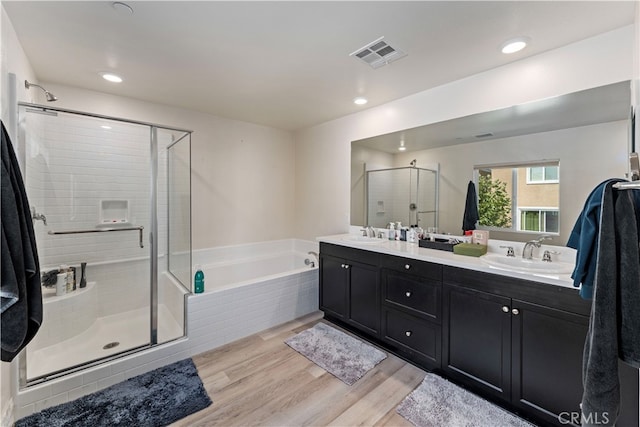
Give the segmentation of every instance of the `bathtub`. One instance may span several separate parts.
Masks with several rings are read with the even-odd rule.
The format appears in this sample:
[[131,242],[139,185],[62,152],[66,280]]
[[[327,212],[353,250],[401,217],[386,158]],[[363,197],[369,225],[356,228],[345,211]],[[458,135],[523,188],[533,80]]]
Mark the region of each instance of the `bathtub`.
[[[295,275],[318,267],[318,259],[313,255],[307,253],[311,251],[317,252],[317,247],[304,252],[300,244],[296,247],[295,241],[277,241],[268,243],[254,244],[250,245],[249,256],[245,253],[239,257],[230,257],[226,254],[222,255],[226,248],[219,248],[207,252],[210,261],[197,263],[202,267],[205,278],[205,292],[212,292],[276,278]],[[214,261],[223,257],[223,261]],[[304,264],[307,259],[310,264]],[[236,246],[231,250],[237,250]]]
[[[193,256],[194,264],[201,264],[205,277],[205,293],[189,295],[187,306],[188,329],[187,336],[197,354],[317,311],[319,298],[318,281],[318,260],[307,252],[318,252],[318,243],[295,239],[288,239],[235,246],[220,247],[194,251]],[[313,262],[313,266],[305,264],[305,258]]]

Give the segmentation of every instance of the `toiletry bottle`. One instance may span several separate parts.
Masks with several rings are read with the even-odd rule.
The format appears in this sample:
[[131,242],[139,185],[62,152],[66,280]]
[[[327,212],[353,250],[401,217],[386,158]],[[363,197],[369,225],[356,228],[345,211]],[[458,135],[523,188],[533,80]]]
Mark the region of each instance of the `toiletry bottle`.
[[395,240],[401,240],[401,230],[402,226],[400,221],[399,220],[396,224],[396,227]]
[[72,267],[74,266],[70,267],[72,279],[72,289],[74,292],[77,288],[76,271],[76,267]]
[[86,262],[82,262],[81,265],[81,277],[79,287],[81,288],[85,288],[87,283],[86,282],[86,277],[85,272],[87,263]]
[[196,267],[195,265],[196,271],[194,279],[194,292],[197,293],[202,293],[204,290],[204,274],[200,266],[196,264]]
[[73,281],[72,274],[71,270],[68,265],[61,265],[60,268],[61,273],[65,274],[65,279],[66,293],[72,292],[73,288]]
[[56,296],[61,296],[66,294],[66,289],[67,277],[66,272],[61,272],[57,274],[56,287]]
[[395,240],[395,234],[394,223],[392,222],[390,222],[389,226],[388,239],[391,240]]
[[407,241],[410,243],[415,243],[416,241],[416,232],[414,227],[411,227],[408,232],[407,237]]

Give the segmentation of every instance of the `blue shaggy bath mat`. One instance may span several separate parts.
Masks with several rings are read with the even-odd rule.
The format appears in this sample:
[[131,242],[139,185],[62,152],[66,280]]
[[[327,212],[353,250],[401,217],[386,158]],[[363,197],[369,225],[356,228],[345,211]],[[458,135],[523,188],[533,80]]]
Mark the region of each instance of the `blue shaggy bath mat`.
[[74,401],[52,407],[17,421],[15,427],[74,427],[119,426],[154,427],[165,426],[207,407],[212,403],[198,375],[196,367],[191,359],[186,359],[132,378],[92,394],[84,396]]

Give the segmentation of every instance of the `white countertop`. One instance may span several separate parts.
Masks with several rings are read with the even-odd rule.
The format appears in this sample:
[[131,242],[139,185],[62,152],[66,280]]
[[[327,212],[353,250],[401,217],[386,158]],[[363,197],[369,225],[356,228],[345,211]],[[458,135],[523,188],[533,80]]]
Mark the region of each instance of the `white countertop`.
[[[410,243],[403,241],[392,241],[384,239],[374,242],[362,242],[354,240],[349,236],[358,236],[354,234],[340,234],[336,235],[317,237],[318,241],[374,252],[441,264],[456,267],[544,283],[563,287],[574,288],[570,274],[544,274],[513,271],[492,266],[483,261],[481,257],[464,256],[445,251],[419,247],[418,243]],[[488,254],[505,254],[505,249],[498,249],[502,245],[513,246],[517,254],[521,254],[524,243],[495,240],[489,239]],[[537,251],[543,251],[547,249],[560,251],[559,259],[565,262],[575,263],[575,250],[565,247],[543,245]]]

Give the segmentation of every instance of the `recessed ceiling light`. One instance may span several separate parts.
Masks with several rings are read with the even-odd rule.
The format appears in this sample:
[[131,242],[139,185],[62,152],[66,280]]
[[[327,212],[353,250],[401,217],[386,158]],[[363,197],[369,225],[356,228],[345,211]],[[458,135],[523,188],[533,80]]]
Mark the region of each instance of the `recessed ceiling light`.
[[399,151],[405,151],[406,149],[404,140],[401,140],[400,145],[398,148]]
[[117,75],[110,73],[101,73],[102,78],[110,82],[119,83],[123,81],[123,79]]
[[357,105],[363,105],[367,103],[368,101],[366,98],[362,97],[357,97],[352,101]]
[[112,129],[112,127],[107,125],[101,125],[101,128],[107,130]]
[[500,46],[501,52],[505,54],[509,54],[517,52],[525,48],[530,40],[526,37],[518,37],[516,38],[510,39],[505,42]]

